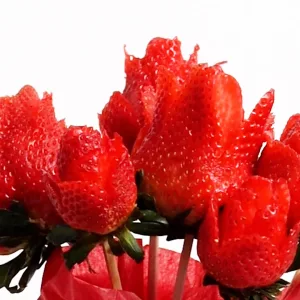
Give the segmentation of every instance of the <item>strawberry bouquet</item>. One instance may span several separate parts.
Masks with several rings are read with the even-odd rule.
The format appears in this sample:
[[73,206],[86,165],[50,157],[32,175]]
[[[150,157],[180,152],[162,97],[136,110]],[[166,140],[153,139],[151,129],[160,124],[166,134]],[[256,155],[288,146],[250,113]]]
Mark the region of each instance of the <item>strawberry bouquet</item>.
[[[140,59],[125,52],[126,85],[123,92],[114,92],[99,116],[99,130],[85,126],[66,126],[64,121],[57,121],[52,103],[52,94],[45,93],[41,100],[32,86],[24,86],[15,97],[0,97],[0,254],[5,255],[17,252],[12,260],[0,266],[0,287],[12,293],[20,293],[26,288],[35,271],[46,263],[39,300],[122,299],[142,300],[183,299],[223,300],[230,299],[283,299],[287,300],[300,299],[299,272],[291,284],[280,278],[284,273],[300,269],[300,249],[298,245],[300,226],[300,114],[290,117],[279,141],[274,138],[272,108],[274,100],[274,90],[268,91],[260,100],[248,118],[244,116],[241,88],[235,78],[223,71],[221,62],[212,66],[198,62],[198,45],[187,61],[182,57],[179,39],[154,38],[148,45],[145,56]],[[163,236],[170,240],[184,240],[182,252],[176,253],[159,247],[158,236]],[[192,243],[197,243],[198,261],[190,258]],[[149,246],[145,246],[135,235],[149,236]],[[18,284],[14,285],[11,281],[21,273]]]

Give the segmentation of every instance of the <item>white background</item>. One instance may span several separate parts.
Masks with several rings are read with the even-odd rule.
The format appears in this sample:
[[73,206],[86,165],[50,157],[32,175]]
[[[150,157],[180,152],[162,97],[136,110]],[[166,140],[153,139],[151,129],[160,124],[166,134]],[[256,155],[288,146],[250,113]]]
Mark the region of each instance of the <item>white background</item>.
[[[276,103],[273,111],[276,116],[276,136],[278,137],[285,123],[290,115],[300,111],[299,93],[300,79],[300,39],[299,35],[300,23],[298,1],[200,1],[128,1],[6,1],[0,0],[0,95],[13,95],[25,84],[32,84],[41,95],[43,91],[52,92],[58,117],[65,118],[68,124],[97,126],[97,115],[108,100],[114,90],[123,90],[124,84],[123,59],[124,61],[123,47],[125,43],[129,52],[137,56],[143,56],[147,42],[152,38],[158,36],[173,38],[177,35],[182,42],[183,54],[187,57],[197,42],[200,46],[200,61],[212,63],[228,60],[225,70],[236,77],[242,86],[246,113],[249,113],[261,96],[272,87],[276,90]],[[0,290],[0,298],[5,300],[20,299],[37,300],[41,277],[40,272],[32,281],[29,288],[21,295],[9,295],[6,291]],[[180,251],[181,243],[164,244],[164,246]],[[195,250],[192,255],[196,257]]]

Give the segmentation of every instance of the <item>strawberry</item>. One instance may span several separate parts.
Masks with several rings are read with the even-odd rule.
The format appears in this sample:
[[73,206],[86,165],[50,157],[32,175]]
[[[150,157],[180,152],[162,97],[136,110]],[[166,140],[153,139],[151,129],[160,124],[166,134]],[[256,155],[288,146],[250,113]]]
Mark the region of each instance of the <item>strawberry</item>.
[[52,225],[61,221],[52,205],[45,191],[45,184],[43,180],[44,173],[48,173],[55,177],[57,172],[56,162],[59,146],[59,140],[65,130],[65,125],[63,121],[58,122],[55,117],[52,101],[52,95],[45,93],[42,100],[40,100],[35,90],[29,86],[24,86],[16,96],[1,98],[0,100],[3,104],[3,114],[0,120],[2,143],[2,154],[0,151],[0,162],[3,166],[0,175],[0,184],[4,186],[4,195],[6,206],[13,198],[24,204],[31,218],[40,220],[42,224]]
[[283,179],[274,182],[263,177],[253,176],[239,188],[233,188],[228,195],[229,199],[227,204],[221,210],[211,201],[207,215],[199,229],[198,244],[198,253],[205,270],[216,280],[223,285],[234,288],[263,287],[271,284],[281,277],[291,264],[296,253],[298,241],[299,223],[292,228],[288,228],[288,214],[290,202],[289,187]]
[[216,201],[222,201],[226,191],[230,186],[238,186],[253,173],[253,164],[256,160],[262,144],[268,138],[270,131],[270,113],[273,103],[274,94],[272,90],[263,97],[247,120],[243,119],[242,98],[240,86],[233,77],[223,72],[222,67],[218,64],[210,67],[202,65],[193,68],[189,77],[184,84],[178,84],[176,76],[169,71],[161,68],[157,83],[157,105],[152,124],[141,131],[136,143],[132,152],[132,159],[137,170],[144,170],[143,190],[155,197],[157,208],[165,217],[174,218],[178,215],[190,210],[186,223],[191,224],[196,222],[203,217],[208,202],[213,195],[217,194]]
[[173,73],[177,80],[178,84],[182,84],[187,78],[192,67],[197,65],[197,53],[199,49],[198,45],[195,46],[193,53],[187,61],[183,59],[181,51],[181,42],[176,38],[172,39],[155,38],[148,43],[145,56],[140,59],[130,55],[125,50],[125,62],[126,84],[123,94],[115,92],[112,96],[99,117],[101,125],[108,133],[111,138],[115,132],[120,134],[123,138],[124,143],[130,151],[141,128],[146,124],[151,123],[156,103],[156,84],[158,73],[158,67],[163,66]]
[[134,208],[137,194],[134,176],[134,169],[130,160],[128,152],[122,143],[121,138],[118,136],[111,140],[104,131],[102,138],[99,132],[88,127],[81,127],[71,126],[62,138],[58,161],[60,178],[60,182],[56,183],[51,178],[48,182],[48,192],[56,209],[65,222],[74,228],[96,233],[100,234],[104,234],[112,232],[125,222]]
[[281,140],[267,143],[257,163],[256,170],[257,174],[269,178],[274,179],[283,178],[287,180],[291,195],[291,202],[289,216],[290,227],[291,227],[300,220],[300,201],[299,197],[300,191],[300,114],[291,117],[288,122],[281,136]]

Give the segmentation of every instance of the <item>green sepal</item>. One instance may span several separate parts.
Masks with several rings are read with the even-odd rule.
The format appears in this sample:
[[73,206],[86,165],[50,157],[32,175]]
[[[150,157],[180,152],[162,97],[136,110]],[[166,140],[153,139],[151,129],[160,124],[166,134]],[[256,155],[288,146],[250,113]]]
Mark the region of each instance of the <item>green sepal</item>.
[[37,233],[40,229],[36,226],[36,224],[31,223],[27,216],[16,212],[4,209],[0,209],[0,236],[14,237],[18,237],[31,236],[37,234]]
[[138,193],[137,201],[137,205],[140,210],[149,210],[156,211],[155,200],[153,197],[146,193]]
[[16,237],[4,236],[0,236],[0,246],[6,248],[11,248],[11,249],[15,248],[19,249],[26,245],[28,242],[29,237]]
[[0,265],[0,289],[5,287],[9,287],[10,283],[14,277],[18,274],[20,270],[22,270],[28,265],[28,261],[26,251],[24,250],[16,257],[10,261],[2,265]]
[[139,190],[142,184],[143,179],[144,175],[144,174],[143,170],[140,170],[136,172],[135,177],[135,182],[138,189]]
[[70,250],[64,253],[64,257],[66,265],[69,270],[71,270],[75,264],[79,264],[83,262],[87,257],[89,254],[103,238],[101,236],[94,234],[86,234],[73,245]]
[[80,233],[76,230],[67,225],[63,225],[58,225],[53,228],[47,236],[47,240],[51,243],[56,246],[59,246],[65,243],[69,243],[74,242],[77,240]]
[[141,223],[139,222],[131,222],[133,223],[128,223],[127,226],[129,230],[136,234],[147,236],[164,236],[169,234],[169,229],[168,225],[160,224],[162,223],[150,222]]
[[134,237],[126,227],[124,226],[123,228],[114,233],[114,234],[119,240],[121,246],[126,253],[137,262],[141,262],[144,258],[144,252]]
[[211,285],[218,285],[219,287],[220,295],[226,300],[245,300],[243,299],[250,300],[275,300],[277,296],[281,293],[282,289],[289,285],[289,282],[282,279],[280,279],[276,282],[269,286],[265,287],[258,288],[236,289],[229,288],[221,285],[217,283],[214,279],[207,275],[204,277],[203,284],[204,286]]
[[9,285],[5,288],[11,293],[19,293],[23,291],[27,286],[34,274],[40,267],[40,263],[42,256],[43,249],[45,244],[45,241],[46,240],[42,239],[31,245],[30,249],[25,249],[26,255],[27,256],[26,263],[26,269],[22,275],[17,286],[10,287]]
[[124,249],[122,247],[121,243],[114,238],[114,237],[110,235],[109,237],[108,235],[108,243],[110,247],[111,252],[116,256],[120,256],[125,253]]
[[27,220],[28,219],[28,215],[26,210],[25,209],[24,205],[18,201],[14,200],[10,203],[9,210],[13,212],[21,215],[26,216]]
[[140,215],[139,217],[140,221],[145,222],[153,222],[168,226],[168,222],[164,217],[160,216],[157,212],[150,210],[140,210]]
[[52,253],[53,253],[56,248],[54,245],[50,244],[46,244],[43,249],[41,254],[41,258],[38,269],[40,269],[43,265],[50,257]]

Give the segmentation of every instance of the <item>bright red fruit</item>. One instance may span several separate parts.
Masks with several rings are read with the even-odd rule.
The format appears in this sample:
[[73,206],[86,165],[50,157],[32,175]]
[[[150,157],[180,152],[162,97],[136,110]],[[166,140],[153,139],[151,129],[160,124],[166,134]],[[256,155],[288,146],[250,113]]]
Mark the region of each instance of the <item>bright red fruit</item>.
[[55,115],[52,103],[52,95],[45,93],[42,99],[40,100],[35,90],[30,86],[24,86],[16,96],[0,98],[1,105],[0,114],[0,135],[1,139],[0,150],[0,201],[2,206],[7,206],[12,199],[22,201],[31,217],[49,225],[56,224],[60,219],[52,205],[45,191],[45,184],[42,179],[45,173],[51,174],[55,178],[57,171],[56,161],[59,148],[59,140],[65,130],[65,126],[64,121],[57,121]]
[[267,143],[257,164],[257,173],[262,176],[274,179],[283,178],[287,180],[291,195],[291,205],[289,216],[290,227],[291,227],[300,220],[300,143],[300,114],[291,117],[288,122],[281,136],[281,141],[275,141]]
[[[149,247],[144,247],[145,255],[145,260],[139,264],[135,263],[129,256],[123,255],[118,258],[118,265],[123,291],[112,290],[112,288],[106,267],[104,256],[101,247],[97,247],[89,254],[89,262],[93,270],[91,270],[86,262],[75,266],[70,273],[66,268],[60,251],[56,251],[47,263],[42,284],[41,295],[40,300],[80,300],[86,298],[93,300],[110,299],[114,300],[118,299],[147,300],[148,268]],[[160,268],[159,268],[157,292],[157,300],[173,299],[172,297],[180,254],[169,250],[160,249],[158,255]],[[185,285],[185,292],[182,300],[194,299],[209,300],[222,300],[217,286],[210,286],[204,287],[202,284],[204,273],[201,263],[190,258]]]
[[288,228],[288,214],[290,206],[290,198],[288,186],[284,180],[273,181],[257,176],[253,176],[238,189],[232,189],[229,195],[228,203],[220,212],[212,201],[207,214],[199,230],[198,243],[198,253],[201,261],[206,271],[221,284],[234,288],[260,287],[267,286],[278,280],[291,264],[296,253],[298,241],[299,225]]
[[100,119],[101,126],[107,131],[111,138],[115,131],[122,136],[124,143],[130,151],[141,128],[146,124],[151,122],[156,104],[157,77],[159,68],[163,66],[169,70],[175,77],[178,84],[182,84],[188,76],[192,68],[197,65],[197,53],[200,46],[195,46],[193,53],[187,61],[183,59],[181,51],[181,42],[176,38],[172,39],[155,38],[149,42],[144,58],[137,58],[125,52],[125,62],[126,84],[123,93],[115,92],[108,103],[103,110]]
[[143,169],[144,175],[143,190],[154,196],[159,211],[166,217],[173,218],[187,210],[191,209],[186,223],[193,223],[202,218],[208,202],[212,196],[218,201],[222,201],[228,188],[232,186],[238,186],[253,172],[252,168],[263,142],[269,138],[271,127],[271,110],[274,98],[273,90],[267,93],[257,105],[248,120],[244,120],[243,114],[241,88],[233,77],[223,72],[220,65],[210,66],[200,65],[192,69],[189,77],[184,84],[178,84],[176,76],[166,69],[161,69],[157,82],[157,106],[151,126],[144,127],[140,134],[132,152],[132,159],[137,170]]
[[134,176],[135,172],[129,157],[128,151],[122,143],[121,137],[117,136],[111,140],[104,132],[102,138],[99,132],[88,127],[79,127],[71,126],[62,138],[58,161],[60,180],[58,184],[51,180],[48,186],[48,191],[54,205],[58,212],[65,222],[74,228],[102,234],[109,233],[116,229],[127,220],[135,205],[137,193]]

